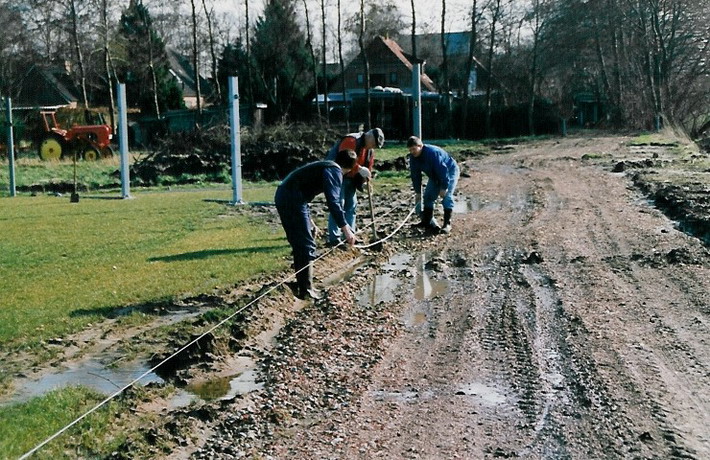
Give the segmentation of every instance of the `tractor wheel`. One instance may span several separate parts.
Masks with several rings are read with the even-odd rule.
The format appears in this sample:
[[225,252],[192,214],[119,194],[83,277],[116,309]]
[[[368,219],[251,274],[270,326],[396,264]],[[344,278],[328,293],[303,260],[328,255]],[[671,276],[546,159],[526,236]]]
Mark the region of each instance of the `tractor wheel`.
[[101,153],[98,148],[91,145],[87,145],[82,149],[81,154],[82,158],[86,161],[95,161],[101,158]]
[[58,160],[62,157],[63,151],[65,147],[63,140],[55,136],[46,136],[40,143],[38,151],[39,157],[43,160]]
[[101,158],[111,158],[114,156],[114,152],[111,146],[107,145],[101,149]]

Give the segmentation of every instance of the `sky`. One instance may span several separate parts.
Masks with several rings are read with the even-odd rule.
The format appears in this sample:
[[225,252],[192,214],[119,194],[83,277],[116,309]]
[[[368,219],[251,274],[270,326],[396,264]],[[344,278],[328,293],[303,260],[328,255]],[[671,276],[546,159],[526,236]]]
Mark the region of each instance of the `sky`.
[[[430,32],[439,32],[441,25],[441,0],[415,0],[415,9],[417,25],[421,27],[423,33]],[[470,0],[446,0],[447,29],[452,32],[465,30],[467,26],[467,11],[470,6]],[[220,12],[227,13],[234,13],[236,9],[239,15],[243,15],[244,7],[244,0],[215,0],[215,9]],[[411,21],[411,0],[393,0],[399,8],[406,22]],[[341,0],[341,6],[343,10],[343,16],[352,14],[359,9],[359,0]],[[265,0],[250,0],[249,6],[250,10],[250,20],[254,20],[263,9]],[[326,0],[326,8],[331,15],[330,24],[337,24],[337,15],[336,0]],[[318,0],[306,0],[315,8],[310,13],[312,22],[315,13],[315,20],[320,21],[320,12]],[[298,5],[302,11],[302,0],[298,0]]]

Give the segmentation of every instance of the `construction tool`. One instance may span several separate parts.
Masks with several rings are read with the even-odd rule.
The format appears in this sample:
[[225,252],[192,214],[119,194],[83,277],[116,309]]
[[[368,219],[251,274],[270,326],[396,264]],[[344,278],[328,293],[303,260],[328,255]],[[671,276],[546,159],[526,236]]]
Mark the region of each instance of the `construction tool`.
[[373,202],[372,193],[372,189],[371,180],[368,180],[367,186],[370,209],[373,237],[373,242],[379,242],[371,247],[376,250],[382,250],[382,243],[377,241],[379,238],[377,232],[375,224],[375,218]]

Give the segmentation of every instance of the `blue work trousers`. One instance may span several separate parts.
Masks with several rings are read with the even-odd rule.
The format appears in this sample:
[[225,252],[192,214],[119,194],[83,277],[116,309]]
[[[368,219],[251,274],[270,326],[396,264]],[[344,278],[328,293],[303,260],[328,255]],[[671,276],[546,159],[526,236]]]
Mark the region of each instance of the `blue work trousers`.
[[[460,170],[457,164],[454,170],[449,172],[447,177],[449,184],[445,195],[442,200],[442,205],[445,210],[452,210],[454,207],[453,195],[459,179]],[[429,208],[433,209],[440,192],[441,188],[440,184],[436,181],[429,179],[423,194],[423,202],[424,208]]]
[[[340,198],[345,214],[346,223],[349,225],[354,233],[356,230],[356,223],[355,225],[357,202],[356,189],[353,179],[345,176],[342,183]],[[334,244],[340,242],[341,238],[341,231],[331,214],[329,215],[328,224],[328,242]]]
[[308,263],[316,258],[316,243],[312,231],[310,213],[308,205],[299,191],[286,188],[279,187],[276,192],[275,199],[275,204],[288,240],[291,246],[294,260],[294,268],[297,271],[309,264]]

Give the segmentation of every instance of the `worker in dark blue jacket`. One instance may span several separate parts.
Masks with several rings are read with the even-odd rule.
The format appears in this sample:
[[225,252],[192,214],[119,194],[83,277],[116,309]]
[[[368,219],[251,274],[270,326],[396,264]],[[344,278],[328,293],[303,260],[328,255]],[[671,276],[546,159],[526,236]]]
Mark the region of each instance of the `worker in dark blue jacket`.
[[355,166],[357,156],[353,150],[341,150],[336,156],[335,161],[319,161],[307,164],[291,172],[276,189],[275,204],[288,240],[292,248],[296,273],[296,295],[302,299],[308,297],[319,298],[319,293],[313,287],[313,261],[316,256],[315,234],[317,230],[310,217],[309,203],[320,193],[324,193],[329,211],[342,231],[345,241],[351,245],[355,243],[355,234],[346,222],[340,198],[343,177]]
[[[421,222],[415,225],[433,233],[443,232],[448,234],[451,230],[451,218],[454,206],[453,196],[460,174],[459,168],[455,160],[443,149],[434,145],[424,144],[417,136],[411,136],[406,143],[410,154],[409,162],[411,179],[415,194],[415,201],[417,205],[417,211],[421,216]],[[433,216],[434,206],[437,198],[441,198],[444,211],[444,217],[443,228],[438,226]],[[424,191],[422,210],[422,173],[426,174],[428,181]]]

